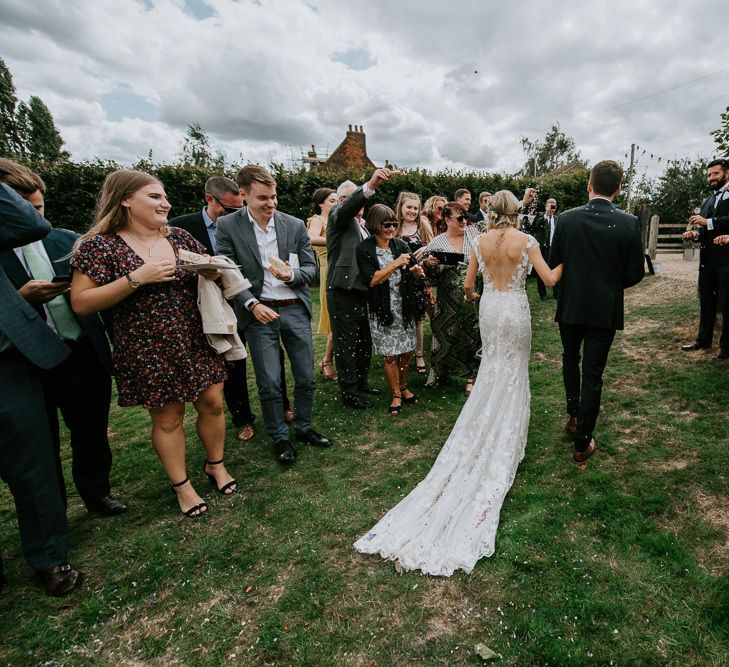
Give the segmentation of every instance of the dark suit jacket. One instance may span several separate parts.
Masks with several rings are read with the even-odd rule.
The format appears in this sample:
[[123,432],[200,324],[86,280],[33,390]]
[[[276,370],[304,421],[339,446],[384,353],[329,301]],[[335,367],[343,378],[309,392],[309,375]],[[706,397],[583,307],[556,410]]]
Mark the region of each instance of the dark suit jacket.
[[362,186],[351,194],[340,204],[331,209],[328,217],[326,234],[328,266],[327,288],[355,289],[366,292],[368,288],[361,277],[357,261],[356,250],[362,240],[359,225],[354,215],[364,206],[367,200],[364,196]]
[[183,229],[190,233],[193,237],[205,247],[207,254],[211,255],[215,254],[212,247],[208,233],[201,211],[176,217],[168,222],[169,225]]
[[[534,219],[532,223],[525,225],[524,231],[532,235],[540,245],[541,252],[545,257],[549,257],[550,249],[550,229],[548,220],[545,213],[539,213]],[[555,234],[559,219],[559,215],[555,215]]]
[[470,223],[477,223],[485,221],[485,217],[482,210],[480,208],[476,213],[467,215],[467,221]]
[[[233,302],[240,329],[244,329],[254,319],[245,306],[246,302],[253,298],[260,299],[263,284],[264,270],[251,220],[246,209],[219,218],[216,222],[216,236],[217,254],[226,256],[241,266],[241,272],[251,283],[251,287],[237,295]],[[312,303],[309,285],[316,275],[317,265],[311,246],[305,223],[299,219],[276,210],[274,220],[279,258],[285,261],[289,260],[290,254],[298,255],[299,267],[293,269],[293,281],[287,284],[302,301],[311,315]]]
[[[68,275],[71,271],[69,254],[78,235],[72,231],[53,228],[43,240],[43,245],[57,275]],[[104,324],[98,314],[86,316],[75,315],[77,320],[90,341],[102,366],[111,374],[112,368],[111,352]],[[16,289],[19,289],[32,278],[26,271],[13,250],[0,251],[0,264]],[[45,311],[39,303],[37,306],[31,305],[42,319],[46,319]],[[66,293],[64,296],[70,308],[70,296]]]
[[729,266],[729,246],[724,245],[718,246],[714,244],[714,239],[718,236],[729,234],[729,195],[720,201],[712,215],[709,214],[709,208],[713,198],[713,194],[703,201],[699,213],[706,218],[711,218],[714,229],[709,231],[706,227],[699,228],[700,256],[700,270],[708,265],[715,266]]
[[[40,368],[47,369],[56,366],[68,356],[69,350],[32,307],[20,296],[2,268],[0,268],[0,332],[26,359]],[[52,227],[31,205],[3,183],[0,183],[0,250],[12,252],[12,248],[24,245],[44,237]]]
[[624,329],[624,289],[640,282],[644,274],[644,251],[638,218],[619,209],[607,200],[596,198],[585,205],[562,213],[555,231],[549,262],[552,268],[564,262],[563,276],[561,280],[555,320],[561,323],[586,325],[606,329]]

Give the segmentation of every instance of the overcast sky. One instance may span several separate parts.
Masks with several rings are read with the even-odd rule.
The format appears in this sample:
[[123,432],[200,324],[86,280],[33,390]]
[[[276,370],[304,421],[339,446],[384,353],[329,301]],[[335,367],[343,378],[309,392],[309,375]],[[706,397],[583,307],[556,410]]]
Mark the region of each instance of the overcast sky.
[[729,103],[729,11],[719,0],[611,0],[607,2],[527,0],[512,2],[485,0],[370,0],[360,3],[331,0],[0,0],[0,55],[11,70],[20,100],[38,94],[51,110],[74,159],[109,158],[128,164],[152,151],[156,161],[169,161],[179,153],[187,123],[199,122],[209,134],[215,147],[231,161],[288,162],[316,143],[319,152],[334,151],[350,123],[364,126],[370,158],[375,162],[436,169],[447,167],[513,172],[524,162],[519,137],[542,138],[555,121],[573,138],[587,161],[609,158],[623,160],[632,142],[638,143],[638,173],[664,167],[656,159],[714,154],[709,131],[719,126],[719,116]]

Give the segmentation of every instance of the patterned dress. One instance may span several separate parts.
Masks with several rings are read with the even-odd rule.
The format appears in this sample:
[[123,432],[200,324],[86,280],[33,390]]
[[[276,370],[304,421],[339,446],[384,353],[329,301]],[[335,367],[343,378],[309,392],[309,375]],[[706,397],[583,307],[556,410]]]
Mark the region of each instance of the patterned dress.
[[[476,227],[466,227],[463,248],[463,263],[457,266],[437,266],[426,270],[427,277],[437,288],[434,311],[431,320],[432,337],[431,354],[431,366],[426,385],[431,387],[438,382],[446,382],[450,374],[465,377],[475,377],[479,365],[478,352],[480,345],[480,338],[478,326],[478,307],[473,303],[465,302],[463,286],[467,265],[470,259],[477,238],[480,233]],[[448,241],[444,233],[436,237],[426,247],[426,252],[435,251],[456,252]]]
[[[392,356],[412,352],[415,347],[415,328],[412,322],[409,327],[404,327],[403,316],[403,303],[400,291],[400,283],[402,279],[402,273],[399,269],[390,274],[388,282],[389,286],[390,306],[394,319],[393,323],[389,326],[381,325],[371,313],[369,319],[371,335],[375,351],[379,356]],[[376,251],[380,269],[384,268],[395,260],[391,250],[377,247]]]
[[[113,361],[120,406],[142,405],[149,410],[173,403],[195,401],[207,387],[226,379],[224,360],[207,343],[197,305],[197,276],[194,272],[178,269],[172,282],[144,285],[110,310],[113,318]],[[72,257],[71,266],[85,274],[99,285],[105,285],[141,267],[145,263],[119,235],[112,234],[91,237]],[[181,248],[204,254],[205,248],[186,231],[172,227],[167,239],[177,256]]]

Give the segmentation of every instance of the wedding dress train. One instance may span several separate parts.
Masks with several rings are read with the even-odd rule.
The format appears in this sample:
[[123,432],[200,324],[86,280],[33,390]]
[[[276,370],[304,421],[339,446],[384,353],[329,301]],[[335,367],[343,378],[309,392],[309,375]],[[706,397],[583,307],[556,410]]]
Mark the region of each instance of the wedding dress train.
[[524,455],[530,414],[530,395],[528,369],[531,341],[531,320],[525,285],[529,264],[528,251],[536,241],[528,236],[509,282],[503,290],[497,290],[476,246],[476,251],[484,282],[479,309],[479,319],[482,344],[482,357],[474,388],[428,475],[353,546],[361,553],[378,554],[385,559],[397,561],[404,569],[421,571],[431,575],[450,576],[457,568],[469,573],[480,558],[493,555],[502,502],[513,482],[518,466]]

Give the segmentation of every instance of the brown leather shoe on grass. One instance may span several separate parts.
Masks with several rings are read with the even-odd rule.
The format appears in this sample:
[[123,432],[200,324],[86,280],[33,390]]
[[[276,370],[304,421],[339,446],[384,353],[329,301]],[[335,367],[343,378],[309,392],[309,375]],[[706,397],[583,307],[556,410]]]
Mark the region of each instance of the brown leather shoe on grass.
[[568,416],[565,423],[565,430],[569,432],[574,434],[577,429],[577,417],[573,416]]
[[591,456],[597,452],[596,444],[593,438],[585,451],[575,451],[572,459],[574,463],[579,464],[584,464]]
[[256,433],[254,426],[251,424],[246,424],[239,428],[237,436],[238,440],[247,442],[251,440],[255,437]]

